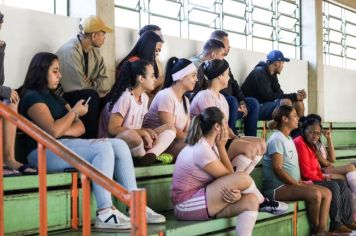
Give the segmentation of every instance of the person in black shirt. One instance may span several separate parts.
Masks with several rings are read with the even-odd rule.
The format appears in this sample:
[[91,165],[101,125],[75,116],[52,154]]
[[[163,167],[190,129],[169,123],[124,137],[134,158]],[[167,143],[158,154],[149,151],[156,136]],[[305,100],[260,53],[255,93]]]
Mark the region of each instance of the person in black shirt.
[[275,108],[282,104],[292,106],[295,108],[299,117],[304,117],[304,105],[303,101],[306,97],[306,93],[305,90],[299,90],[295,93],[286,94],[280,87],[277,75],[283,70],[284,62],[288,62],[291,60],[285,57],[281,51],[273,50],[267,56],[266,62],[260,61],[250,73],[242,85],[242,90],[245,95],[256,98],[259,102],[259,120],[272,120],[272,114]]
[[[225,97],[229,105],[230,113],[229,119],[228,123],[230,128],[237,134],[236,125],[236,121],[239,119],[243,119],[244,123],[244,134],[247,136],[257,136],[257,126],[259,110],[258,101],[254,98],[249,96],[245,97],[239,85],[230,70],[230,77],[227,88],[221,91],[221,92]],[[216,39],[221,41],[225,46],[225,51],[224,58],[228,55],[230,47],[228,35],[225,31],[217,30],[212,32],[210,39]]]

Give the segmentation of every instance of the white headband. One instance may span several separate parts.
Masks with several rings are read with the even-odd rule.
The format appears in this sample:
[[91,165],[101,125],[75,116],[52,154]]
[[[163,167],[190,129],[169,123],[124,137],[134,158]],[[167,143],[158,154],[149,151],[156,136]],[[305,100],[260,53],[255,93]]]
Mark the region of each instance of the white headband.
[[196,66],[192,63],[189,64],[189,65],[180,70],[173,74],[172,75],[173,81],[176,81],[181,79],[185,76],[191,73],[196,71],[197,70]]

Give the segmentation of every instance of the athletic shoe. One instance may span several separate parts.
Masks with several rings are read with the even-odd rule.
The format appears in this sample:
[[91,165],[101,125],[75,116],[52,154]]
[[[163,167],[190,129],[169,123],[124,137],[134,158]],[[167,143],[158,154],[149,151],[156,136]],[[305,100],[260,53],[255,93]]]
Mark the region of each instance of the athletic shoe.
[[157,157],[155,158],[163,164],[168,164],[172,163],[173,159],[173,155],[172,155],[168,153],[163,153]]
[[97,228],[106,229],[130,229],[131,227],[130,218],[129,218],[125,215],[116,209],[109,208],[105,210],[103,210],[99,213],[97,213],[95,224],[96,229]]
[[270,200],[267,198],[265,198],[264,202],[260,204],[259,208],[259,212],[260,211],[268,212],[273,214],[278,215],[285,213],[288,209],[288,204],[287,204],[283,202],[278,201]]
[[153,211],[151,208],[147,207],[146,206],[146,211],[147,223],[153,224],[156,223],[162,223],[166,222],[166,220],[165,216],[164,216]]

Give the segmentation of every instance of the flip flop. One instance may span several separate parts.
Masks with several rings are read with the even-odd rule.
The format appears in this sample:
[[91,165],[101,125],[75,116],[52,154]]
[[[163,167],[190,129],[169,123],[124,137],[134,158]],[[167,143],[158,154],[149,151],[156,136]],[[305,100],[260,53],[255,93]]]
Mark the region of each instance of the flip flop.
[[27,164],[25,164],[21,166],[18,169],[18,171],[23,175],[37,175],[38,173],[39,172],[35,169],[34,169]]
[[3,176],[5,177],[20,176],[21,174],[20,172],[16,170],[6,166],[3,166]]

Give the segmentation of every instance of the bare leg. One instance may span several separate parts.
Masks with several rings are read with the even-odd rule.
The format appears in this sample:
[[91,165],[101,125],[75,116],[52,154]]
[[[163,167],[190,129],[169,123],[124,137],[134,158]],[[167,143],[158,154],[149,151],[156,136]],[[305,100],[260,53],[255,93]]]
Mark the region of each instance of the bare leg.
[[314,233],[323,232],[327,231],[327,221],[329,213],[331,199],[332,197],[330,190],[326,188],[321,186],[311,185],[285,185],[276,190],[275,195],[276,200],[287,201],[295,201],[302,200],[306,201],[310,220],[314,230]]
[[143,141],[143,140],[139,134],[134,130],[127,130],[125,131],[120,133],[115,137],[118,138],[119,138],[125,141],[128,145],[130,149],[132,155],[136,157],[142,157],[146,152],[144,148]]
[[355,171],[356,171],[356,167],[352,164],[348,164],[346,165],[338,166],[334,166],[331,168],[330,169],[328,168],[325,170],[331,170],[326,172],[329,174],[337,174],[344,175],[350,172]]
[[256,137],[250,136],[243,136],[240,138],[244,141],[250,142],[256,145],[257,151],[257,155],[264,155],[264,154],[266,151],[266,143],[264,139]]
[[[15,145],[16,129],[16,125],[13,124],[5,119],[3,119],[4,125],[3,139],[4,145],[4,164],[9,167],[17,170],[17,169],[23,165],[23,164],[15,160]],[[13,111],[17,112],[18,106],[18,104],[11,103],[7,106]]]
[[209,213],[209,215],[214,216],[218,214],[220,218],[221,217],[228,216],[232,216],[231,213],[236,215],[242,211],[239,210],[246,210],[246,207],[252,207],[248,210],[257,210],[259,206],[257,199],[254,195],[250,198],[253,200],[244,207],[240,202],[241,200],[233,204],[228,203],[223,200],[221,196],[221,192],[223,187],[234,189],[237,189],[241,191],[245,190],[251,186],[253,180],[247,174],[240,172],[235,172],[235,173],[222,177],[209,184],[206,189],[207,193],[207,202]]
[[256,144],[251,142],[240,139],[234,139],[230,145],[227,151],[227,153],[230,159],[232,159],[241,154],[252,160],[256,157],[258,151],[257,146]]
[[172,155],[173,155],[174,159],[176,159],[181,150],[186,146],[186,144],[183,139],[175,139],[172,144],[168,147],[166,151]]

